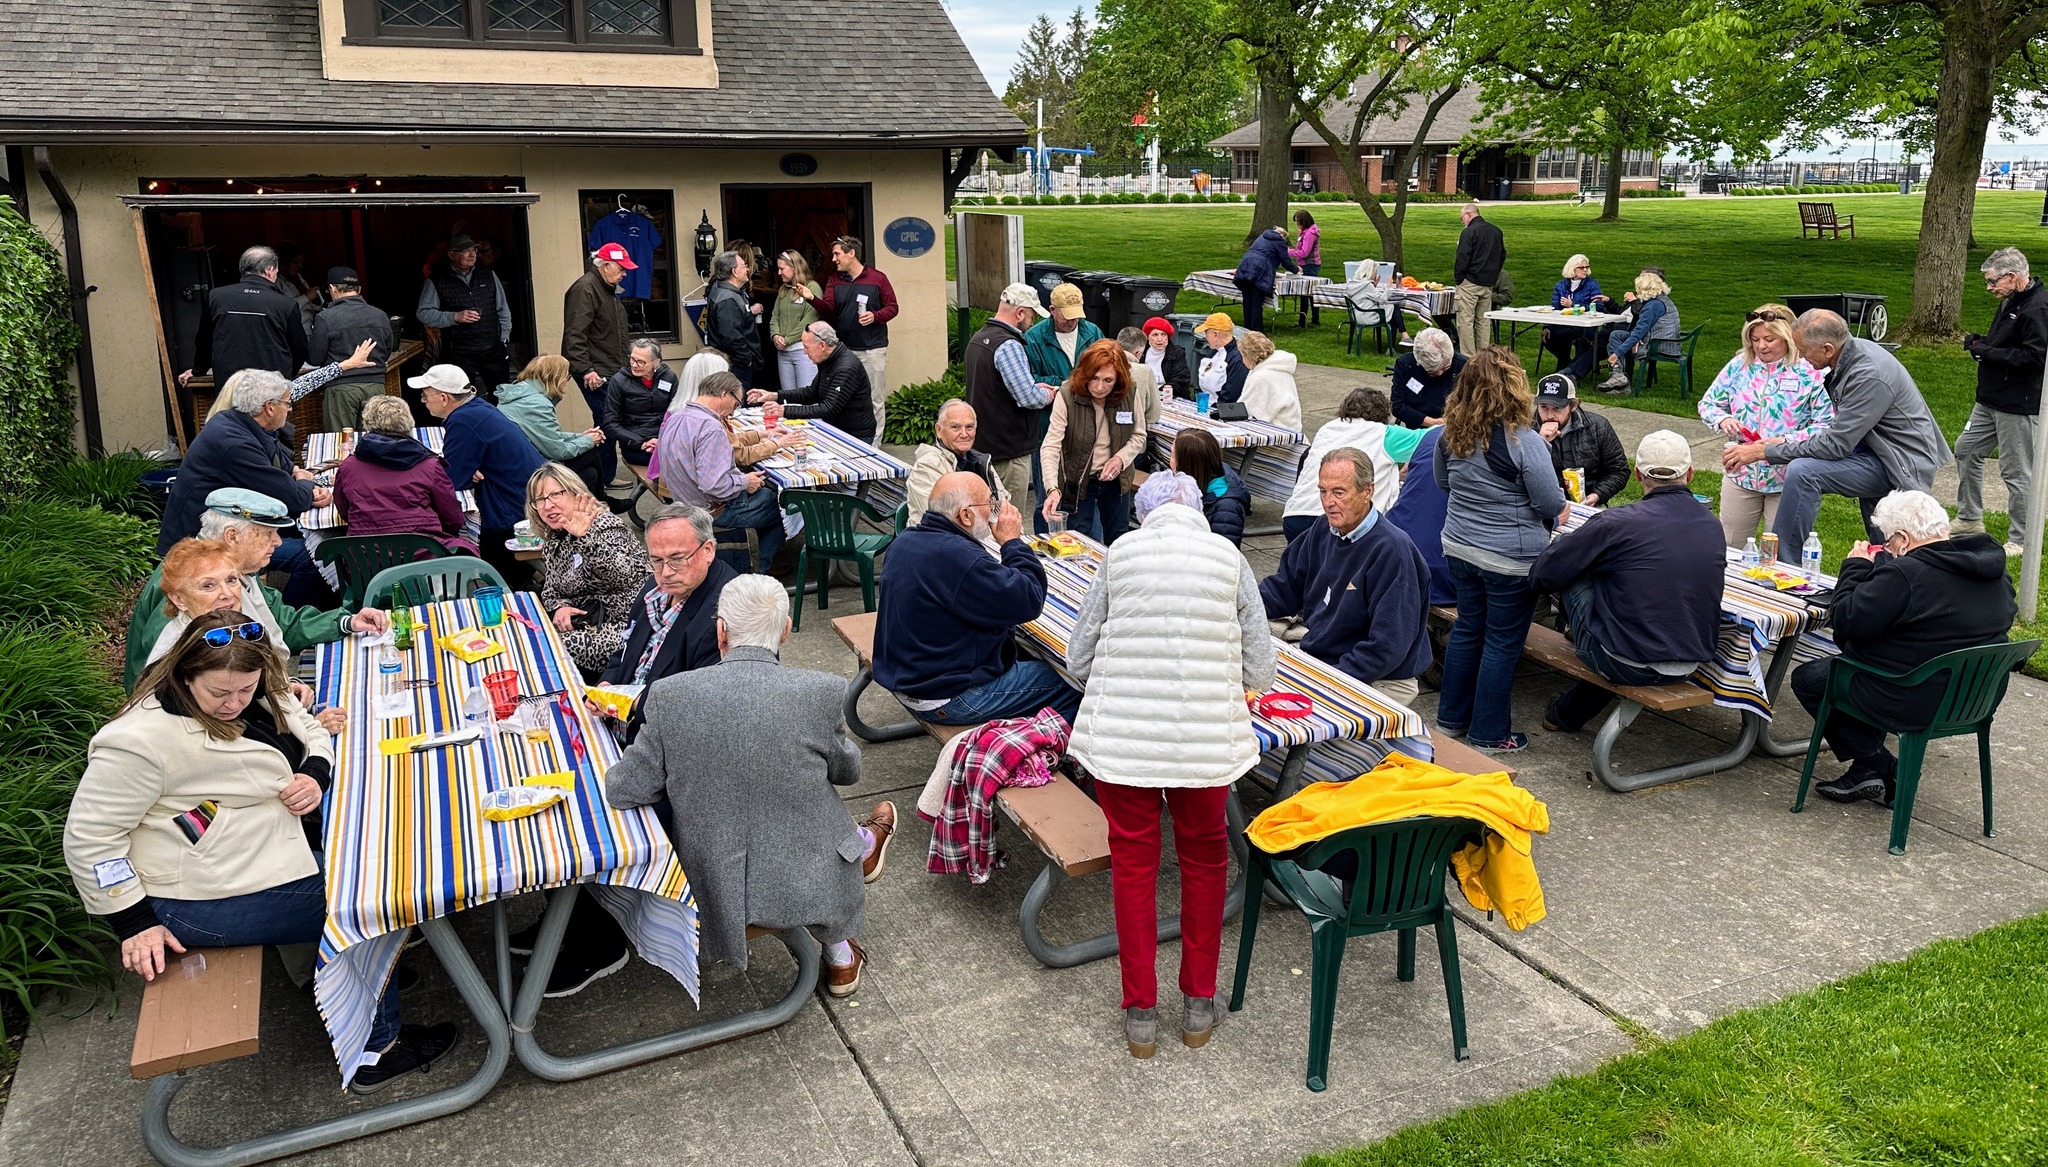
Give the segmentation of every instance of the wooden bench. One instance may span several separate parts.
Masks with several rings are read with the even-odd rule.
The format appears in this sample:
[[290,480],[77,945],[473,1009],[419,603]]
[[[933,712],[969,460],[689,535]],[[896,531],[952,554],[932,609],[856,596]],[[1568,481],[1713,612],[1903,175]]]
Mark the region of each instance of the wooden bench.
[[[646,522],[639,513],[639,505],[642,499],[651,495],[660,503],[665,505],[673,501],[670,495],[657,479],[650,477],[645,466],[637,465],[622,459],[622,463],[631,471],[637,483],[626,513],[631,522],[644,533]],[[752,529],[741,531],[724,529],[716,531],[715,540],[716,548],[737,550],[744,547],[751,570],[761,570],[758,548],[759,533]]]
[[1622,731],[1646,708],[1663,714],[1714,704],[1714,693],[1687,680],[1656,686],[1618,685],[1599,676],[1580,659],[1571,641],[1564,634],[1540,625],[1533,625],[1528,632],[1524,653],[1526,657],[1553,670],[1614,693],[1619,700],[1596,732],[1592,758],[1594,774],[1612,790],[1627,792],[1674,779],[1671,768],[1624,777],[1614,771],[1611,750]]
[[142,1080],[257,1053],[262,973],[262,948],[254,946],[192,950],[180,956],[168,951],[166,971],[144,986],[131,1058],[131,1077]]
[[1801,237],[1805,238],[1809,231],[1817,238],[1827,234],[1838,239],[1845,228],[1851,238],[1855,239],[1854,215],[1837,218],[1834,204],[1830,202],[1814,202],[1800,201],[1798,205],[1801,223]]

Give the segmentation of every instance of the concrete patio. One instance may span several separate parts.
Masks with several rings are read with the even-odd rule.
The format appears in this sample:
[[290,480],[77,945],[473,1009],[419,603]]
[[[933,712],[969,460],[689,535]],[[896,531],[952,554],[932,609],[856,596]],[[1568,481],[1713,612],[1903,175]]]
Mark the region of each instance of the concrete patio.
[[[1511,759],[1525,785],[1550,805],[1553,830],[1535,845],[1550,918],[1518,934],[1461,906],[1460,935],[1472,1060],[1454,1063],[1434,945],[1421,943],[1416,980],[1396,982],[1391,936],[1354,942],[1347,955],[1326,1093],[1304,1089],[1309,952],[1300,918],[1267,909],[1244,1008],[1199,1052],[1177,1043],[1176,945],[1161,946],[1163,1040],[1153,1061],[1129,1059],[1120,1040],[1116,962],[1046,971],[1026,954],[1016,934],[1017,905],[1043,860],[1013,829],[1004,834],[1012,861],[982,888],[922,871],[928,829],[909,812],[938,751],[926,738],[864,748],[866,775],[845,799],[856,814],[886,796],[904,813],[886,877],[870,889],[866,942],[872,962],[855,998],[813,1002],[780,1030],[575,1084],[549,1085],[514,1065],[486,1101],[458,1115],[309,1155],[306,1163],[703,1164],[1282,1164],[1596,1066],[1637,1046],[1636,1032],[1675,1037],[1729,1012],[1817,985],[1929,943],[2048,908],[2048,769],[2029,739],[2048,711],[2048,685],[2015,678],[1996,737],[1999,836],[1979,835],[1974,747],[1964,738],[1931,748],[1907,856],[1885,854],[1887,810],[1814,801],[1802,816],[1788,815],[1799,759],[1754,758],[1733,771],[1628,795],[1611,794],[1588,777],[1590,737],[1538,731],[1542,705],[1563,682],[1529,667],[1517,688],[1517,726],[1532,731],[1532,749]],[[127,977],[119,1001],[52,1003],[28,1041],[0,1132],[0,1164],[147,1165],[136,1123],[145,1087],[126,1075],[139,985]],[[311,995],[294,990],[270,960],[261,1053],[199,1071],[173,1112],[173,1129],[195,1144],[218,1144],[366,1104],[341,1092]],[[627,970],[541,1012],[542,1041],[569,1052],[673,1028],[698,1016],[674,981],[636,960]],[[1707,753],[1738,732],[1734,713],[1713,708],[1638,719],[1617,753],[1630,766]],[[760,941],[749,973],[707,967],[702,1016],[736,1013],[780,996],[791,969],[778,944]],[[1059,891],[1045,921],[1056,941],[1110,927],[1109,881],[1092,876]],[[850,676],[854,663],[814,605],[784,654],[791,664]],[[407,1003],[409,1020],[461,1016],[463,1009],[427,948],[406,957],[425,977]],[[1300,374],[1306,414],[1318,424],[1360,373],[1309,368]],[[480,1062],[483,1046],[472,1025],[460,1049],[407,1092],[450,1085]],[[475,959],[488,969],[489,913],[471,912],[457,921]],[[1625,444],[1673,420],[1617,409]],[[1774,736],[1803,739],[1808,719],[1781,706]],[[871,722],[900,718],[894,701],[872,690],[864,707]],[[1247,542],[1255,570],[1270,572],[1280,539]],[[1238,946],[1235,922],[1223,936],[1225,990]],[[840,589],[829,614],[858,611],[858,589]],[[529,896],[514,907],[515,927],[533,919],[541,902]]]

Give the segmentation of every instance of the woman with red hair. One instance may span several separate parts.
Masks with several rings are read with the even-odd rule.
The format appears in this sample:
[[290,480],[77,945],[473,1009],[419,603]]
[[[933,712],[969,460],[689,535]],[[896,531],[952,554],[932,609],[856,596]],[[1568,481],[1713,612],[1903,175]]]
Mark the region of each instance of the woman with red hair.
[[1041,512],[1050,523],[1059,512],[1070,513],[1069,528],[1098,537],[1104,544],[1113,543],[1127,528],[1133,462],[1144,449],[1148,438],[1142,411],[1132,397],[1129,359],[1116,341],[1104,339],[1083,349],[1067,382],[1053,398],[1049,426],[1040,450],[1041,467],[1049,485]]

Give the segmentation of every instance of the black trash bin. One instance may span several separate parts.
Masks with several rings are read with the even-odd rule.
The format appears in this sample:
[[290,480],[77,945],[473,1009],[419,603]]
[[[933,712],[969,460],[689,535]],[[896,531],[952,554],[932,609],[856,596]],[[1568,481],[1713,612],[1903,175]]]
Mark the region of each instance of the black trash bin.
[[1109,300],[1111,325],[1102,325],[1106,336],[1113,338],[1123,327],[1142,327],[1145,320],[1170,313],[1182,285],[1179,281],[1147,276],[1126,275],[1112,281]]
[[1111,325],[1110,298],[1112,291],[1112,281],[1122,278],[1120,273],[1104,270],[1073,271],[1067,275],[1066,282],[1075,284],[1082,292],[1085,316],[1107,335],[1114,335]]
[[1043,307],[1049,309],[1051,291],[1077,269],[1070,266],[1051,261],[1027,260],[1025,266],[1026,282],[1037,289]]

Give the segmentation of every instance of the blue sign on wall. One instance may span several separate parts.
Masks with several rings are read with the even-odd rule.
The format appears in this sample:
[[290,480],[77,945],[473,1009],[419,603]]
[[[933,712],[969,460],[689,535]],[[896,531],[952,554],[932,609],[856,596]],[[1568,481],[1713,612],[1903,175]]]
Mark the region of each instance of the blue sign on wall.
[[921,256],[933,249],[937,241],[936,231],[930,223],[920,218],[904,217],[889,223],[883,232],[884,244],[890,252],[900,257],[913,258]]

